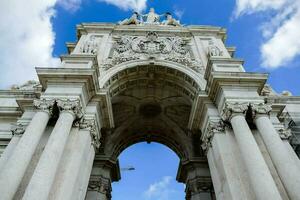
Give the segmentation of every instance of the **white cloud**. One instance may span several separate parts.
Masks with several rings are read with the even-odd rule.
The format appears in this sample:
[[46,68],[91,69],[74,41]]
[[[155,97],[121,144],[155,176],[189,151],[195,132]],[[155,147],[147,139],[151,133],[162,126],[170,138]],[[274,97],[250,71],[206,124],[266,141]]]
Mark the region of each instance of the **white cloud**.
[[123,10],[132,10],[140,12],[144,10],[147,6],[146,4],[147,0],[97,0],[100,2],[105,2],[109,4],[111,4],[118,7]]
[[78,10],[79,9],[82,2],[82,0],[58,0],[58,5],[62,6],[64,9],[70,11],[70,12],[74,12]]
[[170,199],[171,194],[175,192],[175,191],[170,188],[170,184],[172,179],[173,178],[169,176],[165,176],[160,181],[150,185],[146,191],[144,192],[144,196],[145,196],[147,200],[153,199],[158,200],[166,200]]
[[262,66],[269,68],[277,68],[285,65],[300,55],[300,42],[299,38],[300,32],[300,0],[236,0],[236,8],[234,13],[235,17],[247,14],[252,14],[256,12],[267,12],[272,11],[271,17],[261,26],[261,30],[264,37],[265,41],[261,46],[260,50],[262,55]]
[[17,0],[11,0],[7,1],[0,1],[0,30],[1,34],[0,39],[0,47],[1,51],[0,58],[0,67],[1,71],[0,78],[0,88],[6,88],[13,84],[20,84],[25,82],[30,79],[36,79],[36,75],[34,67],[41,66],[54,66],[59,63],[57,58],[53,58],[52,56],[55,34],[52,29],[51,18],[54,16],[55,12],[53,8],[56,2],[55,0],[44,0],[40,1],[34,0],[21,1]]

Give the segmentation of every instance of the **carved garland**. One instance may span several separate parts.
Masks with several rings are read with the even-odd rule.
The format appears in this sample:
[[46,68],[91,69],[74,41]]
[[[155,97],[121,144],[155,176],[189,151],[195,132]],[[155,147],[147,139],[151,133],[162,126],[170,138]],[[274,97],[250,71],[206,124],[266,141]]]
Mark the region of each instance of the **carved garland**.
[[197,62],[193,57],[191,53],[188,45],[189,39],[176,36],[177,37],[158,37],[158,34],[155,32],[148,32],[146,36],[122,36],[116,38],[116,42],[112,49],[112,53],[104,65],[106,70],[118,64],[129,61],[136,60],[140,60],[157,59],[166,60],[179,63],[185,66],[190,67],[199,72],[204,70],[202,63]]

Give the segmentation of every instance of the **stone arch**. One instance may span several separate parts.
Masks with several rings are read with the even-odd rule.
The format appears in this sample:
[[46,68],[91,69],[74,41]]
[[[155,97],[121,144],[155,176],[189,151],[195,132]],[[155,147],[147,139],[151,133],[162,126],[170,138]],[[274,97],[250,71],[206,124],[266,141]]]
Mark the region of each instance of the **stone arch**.
[[155,61],[135,60],[136,61],[131,61],[119,64],[113,67],[108,69],[105,73],[105,74],[99,81],[100,88],[104,88],[106,83],[108,82],[110,78],[111,78],[119,72],[124,70],[127,69],[133,68],[137,66],[147,66],[152,65],[157,66],[161,66],[165,67],[179,71],[187,76],[188,76],[197,84],[201,91],[205,89],[206,81],[204,78],[204,75],[197,72],[193,69],[190,67],[185,66],[179,63],[176,63],[171,61],[163,60]]

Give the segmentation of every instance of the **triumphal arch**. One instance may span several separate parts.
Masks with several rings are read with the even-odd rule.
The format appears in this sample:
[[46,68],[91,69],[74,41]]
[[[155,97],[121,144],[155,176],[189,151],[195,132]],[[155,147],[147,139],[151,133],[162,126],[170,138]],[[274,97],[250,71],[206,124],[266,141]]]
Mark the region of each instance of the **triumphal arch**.
[[268,74],[247,72],[243,69],[243,61],[234,57],[235,48],[225,46],[226,30],[219,27],[191,25],[183,26],[169,13],[160,16],[152,8],[148,14],[135,13],[117,24],[105,23],[84,23],[77,26],[77,42],[67,43],[68,54],[61,56],[61,67],[35,68],[40,82],[30,81],[23,85],[0,91],[0,138],[2,153],[0,163],[0,200],[28,200],[106,200],[113,199],[111,183],[121,179],[118,157],[122,151],[131,145],[143,141],[161,143],[173,150],[180,159],[176,181],[186,184],[186,200],[244,200],[249,199],[300,200],[300,161],[296,154],[300,152],[298,140],[300,133],[300,97],[292,96],[289,92],[277,93],[266,83]]

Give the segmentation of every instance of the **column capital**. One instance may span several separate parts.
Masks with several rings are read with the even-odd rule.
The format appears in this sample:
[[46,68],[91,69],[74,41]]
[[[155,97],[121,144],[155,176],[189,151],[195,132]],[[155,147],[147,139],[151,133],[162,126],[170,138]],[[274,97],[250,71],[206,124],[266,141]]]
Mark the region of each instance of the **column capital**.
[[211,142],[213,138],[214,134],[219,133],[225,133],[225,123],[224,125],[223,121],[219,120],[220,121],[209,121],[205,132],[204,133],[202,137],[202,142],[201,146],[204,151],[207,151],[210,146],[211,148]]
[[248,102],[226,102],[224,107],[223,110],[222,115],[222,119],[225,121],[230,121],[231,118],[237,115],[245,115],[247,110],[248,110],[249,104]]
[[290,129],[286,129],[282,128],[278,130],[278,133],[281,139],[284,140],[289,140],[292,136],[291,130]]
[[26,126],[22,124],[19,123],[14,125],[13,126],[11,129],[13,136],[19,136],[23,135],[24,131],[25,133]]
[[100,134],[98,134],[97,127],[95,119],[89,119],[83,118],[78,124],[79,128],[81,129],[88,130],[90,132],[91,140],[92,140],[91,144],[94,146],[95,150],[99,148],[101,144],[100,141]]
[[192,196],[200,193],[207,192],[211,192],[211,191],[213,187],[211,178],[205,177],[200,177],[198,176],[194,178],[187,181],[186,186],[185,193],[186,191],[186,198],[187,200],[191,199]]
[[271,113],[272,108],[270,104],[260,103],[251,103],[250,106],[251,106],[253,118],[255,118],[259,116],[265,115],[269,115],[270,111]]
[[95,191],[100,193],[106,195],[107,199],[110,200],[111,198],[111,190],[112,192],[111,182],[109,178],[105,178],[104,176],[99,176],[95,177],[91,177],[88,187],[88,191]]
[[42,98],[44,99],[35,99],[33,102],[34,108],[35,106],[38,110],[46,112],[50,115],[52,115],[52,111],[54,103],[55,102],[54,99],[48,99]]
[[82,107],[79,99],[56,99],[56,102],[60,112],[68,112],[74,115],[74,117],[79,119],[82,118],[83,114],[82,111]]

